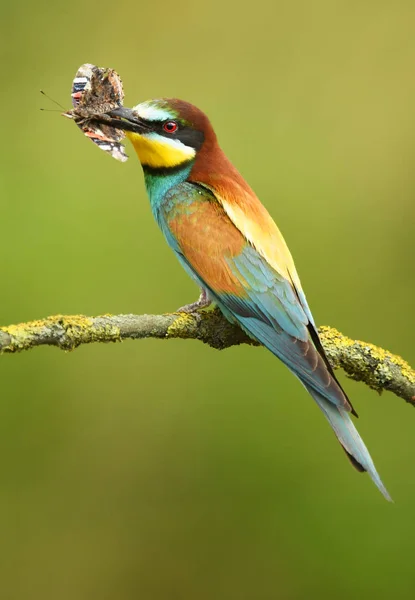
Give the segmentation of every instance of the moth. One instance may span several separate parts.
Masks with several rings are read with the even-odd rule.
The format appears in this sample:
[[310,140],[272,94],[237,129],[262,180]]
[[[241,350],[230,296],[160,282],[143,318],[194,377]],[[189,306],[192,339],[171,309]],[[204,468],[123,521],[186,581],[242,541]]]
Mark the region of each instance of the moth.
[[121,141],[125,136],[124,132],[102,122],[98,122],[93,118],[99,116],[101,121],[106,118],[106,113],[121,107],[123,103],[124,93],[121,79],[114,69],[103,68],[87,63],[79,68],[73,81],[71,94],[73,109],[61,114],[73,120],[86,136],[100,148],[119,161],[124,162],[128,159]]

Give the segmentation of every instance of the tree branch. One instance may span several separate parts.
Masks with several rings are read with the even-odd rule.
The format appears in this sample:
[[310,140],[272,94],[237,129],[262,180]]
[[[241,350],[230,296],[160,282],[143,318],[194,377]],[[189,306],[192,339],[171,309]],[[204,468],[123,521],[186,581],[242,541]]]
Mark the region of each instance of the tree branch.
[[[217,349],[223,349],[244,343],[254,345],[260,345],[248,337],[238,326],[230,324],[218,309],[211,311],[194,314],[175,313],[162,315],[106,315],[95,317],[57,315],[41,320],[4,327],[0,327],[0,353],[13,353],[43,345],[56,346],[67,351],[73,350],[80,345],[95,342],[115,342],[127,339],[157,338],[164,339],[180,338],[185,339],[197,339]],[[388,390],[415,406],[415,372],[402,358],[372,344],[350,339],[331,327],[323,326],[318,329],[322,343],[333,368],[342,368],[350,378],[363,382],[376,391]]]

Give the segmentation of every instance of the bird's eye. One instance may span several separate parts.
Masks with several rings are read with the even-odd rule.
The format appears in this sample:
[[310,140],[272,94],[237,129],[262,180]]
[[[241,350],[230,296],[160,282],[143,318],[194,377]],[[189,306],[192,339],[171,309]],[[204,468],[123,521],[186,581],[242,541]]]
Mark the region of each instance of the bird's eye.
[[178,124],[174,121],[166,121],[163,125],[163,130],[167,133],[171,134],[177,131],[178,127]]

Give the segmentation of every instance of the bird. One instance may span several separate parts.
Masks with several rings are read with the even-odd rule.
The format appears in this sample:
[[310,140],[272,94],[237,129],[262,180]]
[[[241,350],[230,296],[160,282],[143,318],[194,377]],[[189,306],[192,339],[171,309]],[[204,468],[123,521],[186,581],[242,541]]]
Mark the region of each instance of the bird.
[[182,313],[197,311],[215,303],[228,321],[237,324],[251,337],[279,358],[300,381],[323,413],[353,466],[360,472],[367,472],[385,498],[391,500],[370,455],[351,418],[357,414],[333,371],[322,344],[288,246],[272,217],[220,146],[211,122],[204,112],[188,102],[174,98],[161,98],[143,102],[132,108],[120,107],[109,113],[115,127],[123,131],[132,144],[142,166],[146,188],[153,214],[169,245],[185,270],[201,289],[199,300],[178,309]]

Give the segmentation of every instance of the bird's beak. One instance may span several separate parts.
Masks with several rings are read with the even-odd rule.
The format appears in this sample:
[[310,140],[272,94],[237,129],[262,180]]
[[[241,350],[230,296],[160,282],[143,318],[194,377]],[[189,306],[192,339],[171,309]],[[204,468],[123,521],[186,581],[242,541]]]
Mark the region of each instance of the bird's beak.
[[139,134],[142,134],[150,130],[148,124],[135,113],[133,109],[121,107],[107,113],[107,115],[111,118],[111,122],[105,121],[109,124],[117,129],[131,132]]

